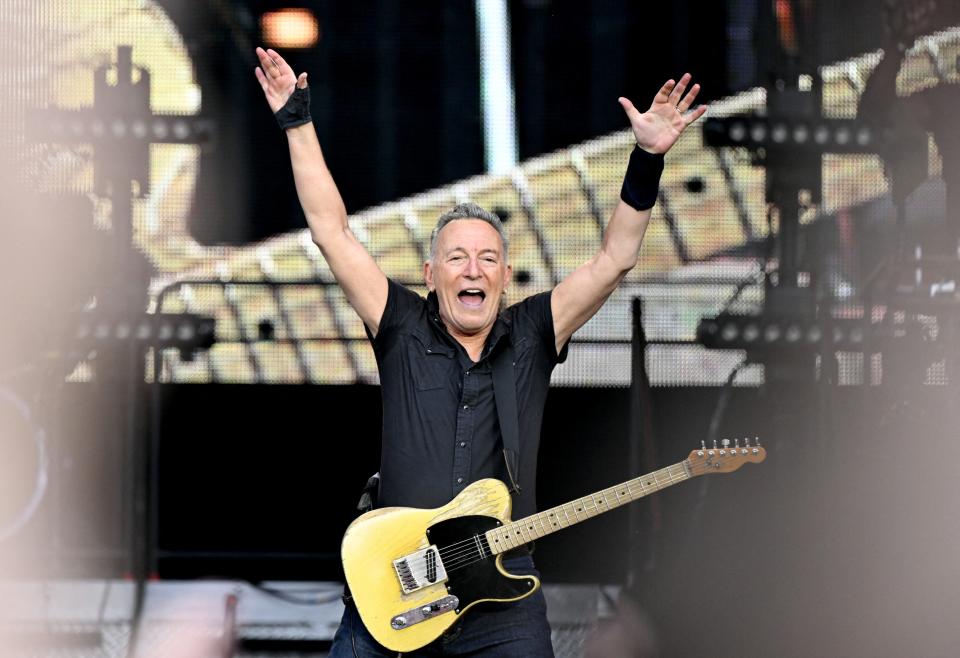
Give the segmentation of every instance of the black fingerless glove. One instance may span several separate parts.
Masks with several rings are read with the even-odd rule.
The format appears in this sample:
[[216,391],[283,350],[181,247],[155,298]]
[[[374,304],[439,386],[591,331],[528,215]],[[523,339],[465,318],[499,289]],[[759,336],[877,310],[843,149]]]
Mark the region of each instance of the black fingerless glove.
[[628,205],[639,211],[648,209],[654,206],[658,197],[659,182],[664,166],[664,154],[652,154],[636,146],[631,154],[621,191],[621,199]]
[[312,121],[310,114],[310,96],[309,86],[302,88],[296,87],[284,106],[274,114],[281,129],[285,130],[289,128],[299,126]]

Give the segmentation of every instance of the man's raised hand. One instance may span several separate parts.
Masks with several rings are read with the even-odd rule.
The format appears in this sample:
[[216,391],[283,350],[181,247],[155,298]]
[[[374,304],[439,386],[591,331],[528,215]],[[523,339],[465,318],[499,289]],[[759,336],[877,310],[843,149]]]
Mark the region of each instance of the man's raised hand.
[[700,89],[699,84],[694,84],[684,96],[691,79],[690,73],[685,73],[677,83],[673,80],[667,81],[656,95],[649,109],[641,114],[625,96],[618,99],[629,119],[638,145],[645,150],[652,153],[665,153],[671,148],[685,128],[705,113],[707,106],[701,105],[691,111],[690,109]]
[[303,88],[307,87],[307,73],[301,73],[298,78],[293,70],[285,60],[275,50],[257,47],[256,52],[261,65],[255,68],[255,74],[263,90],[271,111],[275,113],[283,108],[295,87]]

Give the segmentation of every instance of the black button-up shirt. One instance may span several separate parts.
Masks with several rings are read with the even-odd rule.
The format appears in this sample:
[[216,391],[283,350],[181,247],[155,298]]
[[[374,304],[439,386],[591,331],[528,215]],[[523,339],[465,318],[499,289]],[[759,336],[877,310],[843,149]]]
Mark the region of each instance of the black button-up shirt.
[[549,292],[534,295],[506,309],[497,319],[476,364],[448,332],[440,318],[436,296],[432,292],[426,299],[390,280],[387,304],[376,336],[372,341],[380,374],[383,403],[383,431],[378,506],[437,507],[448,502],[474,480],[491,477],[508,482],[494,394],[491,357],[508,342],[513,344],[520,441],[518,481],[523,491],[513,496],[513,518],[519,518],[536,512],[536,468],[543,411],[552,369],[566,358],[566,347],[556,352]]

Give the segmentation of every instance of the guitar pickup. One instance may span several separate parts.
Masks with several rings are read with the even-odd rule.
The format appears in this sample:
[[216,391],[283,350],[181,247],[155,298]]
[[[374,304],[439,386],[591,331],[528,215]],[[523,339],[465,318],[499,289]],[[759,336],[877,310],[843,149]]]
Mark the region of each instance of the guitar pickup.
[[391,620],[391,627],[395,630],[401,630],[446,612],[459,609],[459,603],[458,597],[450,595],[424,605],[416,607],[395,616]]
[[432,545],[427,548],[394,560],[393,564],[402,589],[404,594],[409,594],[418,590],[446,580],[447,575],[436,547]]

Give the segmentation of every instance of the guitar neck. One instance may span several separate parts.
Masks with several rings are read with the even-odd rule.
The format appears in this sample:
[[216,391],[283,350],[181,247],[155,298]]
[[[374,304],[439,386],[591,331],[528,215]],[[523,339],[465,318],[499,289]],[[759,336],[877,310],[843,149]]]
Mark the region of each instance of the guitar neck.
[[644,497],[650,494],[693,477],[689,459],[600,491],[595,493],[503,525],[488,531],[486,537],[491,552],[495,554],[516,548],[529,542]]

